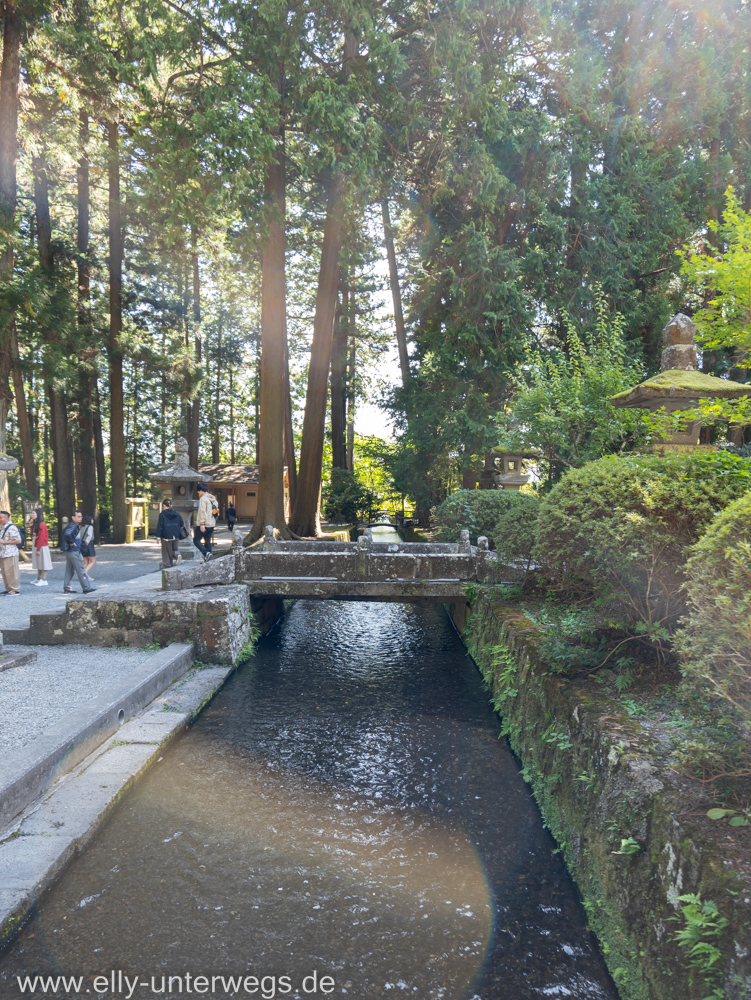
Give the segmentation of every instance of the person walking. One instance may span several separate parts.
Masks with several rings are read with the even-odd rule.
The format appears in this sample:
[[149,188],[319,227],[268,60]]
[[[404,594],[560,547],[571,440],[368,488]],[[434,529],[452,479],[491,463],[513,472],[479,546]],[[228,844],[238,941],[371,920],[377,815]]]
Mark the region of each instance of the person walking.
[[87,515],[82,518],[83,528],[81,529],[79,537],[84,568],[87,577],[91,582],[90,570],[94,565],[96,561],[96,553],[94,543],[94,537],[93,518]]
[[226,514],[228,529],[231,535],[232,531],[233,532],[235,524],[237,520],[237,514],[236,509],[232,503],[231,505],[227,507]]
[[162,509],[160,513],[156,530],[156,536],[161,542],[163,568],[170,568],[177,565],[179,553],[178,548],[180,536],[181,537],[187,537],[187,531],[181,536],[181,532],[184,528],[184,521],[179,512],[174,510],[170,499],[164,499],[162,503]]
[[216,523],[214,513],[215,500],[208,492],[207,484],[202,483],[197,486],[199,499],[194,532],[194,544],[201,554],[205,562],[210,560],[212,552],[212,539],[214,528]]
[[75,593],[70,585],[75,572],[81,586],[83,593],[91,593],[95,588],[90,587],[90,582],[85,572],[81,550],[79,534],[79,529],[83,519],[81,511],[77,510],[72,513],[70,521],[63,531],[62,540],[62,546],[66,559],[66,566],[64,578],[64,593]]
[[49,546],[49,538],[47,525],[44,521],[43,511],[40,507],[31,511],[29,517],[32,533],[32,552],[31,557],[32,569],[37,570],[37,580],[31,583],[35,586],[48,586],[47,573],[52,568],[52,564]]
[[4,586],[4,590],[1,596],[18,596],[20,592],[19,559],[19,549],[22,543],[21,535],[17,526],[13,523],[9,512],[2,510],[0,514],[0,572]]

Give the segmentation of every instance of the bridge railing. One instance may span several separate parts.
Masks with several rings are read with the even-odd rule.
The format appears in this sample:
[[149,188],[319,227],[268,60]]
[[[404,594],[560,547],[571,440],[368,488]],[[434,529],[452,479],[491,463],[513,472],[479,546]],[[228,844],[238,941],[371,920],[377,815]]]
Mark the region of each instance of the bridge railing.
[[496,553],[489,551],[487,538],[479,538],[477,547],[470,545],[468,532],[463,532],[459,543],[374,543],[369,531],[355,542],[307,541],[278,541],[268,529],[263,541],[249,548],[242,548],[242,536],[237,533],[231,554],[191,567],[178,567],[163,571],[164,588],[170,590],[238,582],[255,583],[268,580],[270,593],[278,581],[337,581],[341,583],[400,583],[420,581],[442,583],[492,582],[497,578],[498,562]]

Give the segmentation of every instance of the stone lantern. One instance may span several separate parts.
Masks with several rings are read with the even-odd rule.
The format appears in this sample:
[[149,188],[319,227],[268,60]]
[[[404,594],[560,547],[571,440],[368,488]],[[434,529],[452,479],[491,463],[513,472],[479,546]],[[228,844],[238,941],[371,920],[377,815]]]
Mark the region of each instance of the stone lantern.
[[478,485],[478,489],[507,489],[517,491],[530,480],[531,474],[525,471],[524,466],[526,460],[541,459],[541,453],[534,449],[526,450],[513,449],[499,446],[489,451],[485,457],[485,467],[480,475]]
[[183,561],[193,559],[196,551],[192,541],[192,518],[196,503],[194,496],[195,489],[200,482],[210,482],[213,477],[203,475],[189,465],[188,444],[184,437],[177,437],[174,460],[172,464],[158,471],[149,474],[150,479],[156,482],[166,482],[170,483],[173,509],[180,513],[188,530],[188,537],[179,542],[179,552]]
[[9,472],[14,470],[18,464],[18,460],[0,451],[0,472]]
[[[687,315],[679,313],[670,320],[663,331],[663,347],[660,373],[638,385],[613,396],[610,401],[617,408],[644,408],[653,412],[663,409],[669,415],[679,411],[693,409],[701,398],[720,398],[739,399],[751,395],[751,386],[705,374],[697,370],[697,357],[695,343],[695,326]],[[676,452],[692,451],[699,446],[701,421],[687,421],[679,430],[655,443],[654,450]]]

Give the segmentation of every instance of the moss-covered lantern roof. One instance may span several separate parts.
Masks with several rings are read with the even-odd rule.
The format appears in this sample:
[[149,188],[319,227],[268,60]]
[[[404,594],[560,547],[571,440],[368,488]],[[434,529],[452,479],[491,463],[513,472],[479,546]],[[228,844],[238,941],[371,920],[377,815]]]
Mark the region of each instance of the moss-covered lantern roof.
[[504,456],[517,457],[525,459],[539,459],[543,457],[541,452],[536,449],[516,449],[506,446],[498,445],[489,450],[488,455],[495,457],[502,457]]
[[696,370],[668,369],[646,380],[635,387],[623,391],[609,398],[611,402],[617,408],[633,407],[654,410],[680,401],[689,404],[703,398],[727,398],[736,399],[751,396],[751,385],[744,384],[705,374]]

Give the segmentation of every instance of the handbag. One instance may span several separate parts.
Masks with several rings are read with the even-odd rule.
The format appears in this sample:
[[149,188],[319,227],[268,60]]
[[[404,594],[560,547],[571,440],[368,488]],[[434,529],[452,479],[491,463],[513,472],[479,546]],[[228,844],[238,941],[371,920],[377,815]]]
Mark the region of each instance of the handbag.
[[179,530],[179,538],[184,539],[188,537],[188,531],[187,527],[183,524]]

